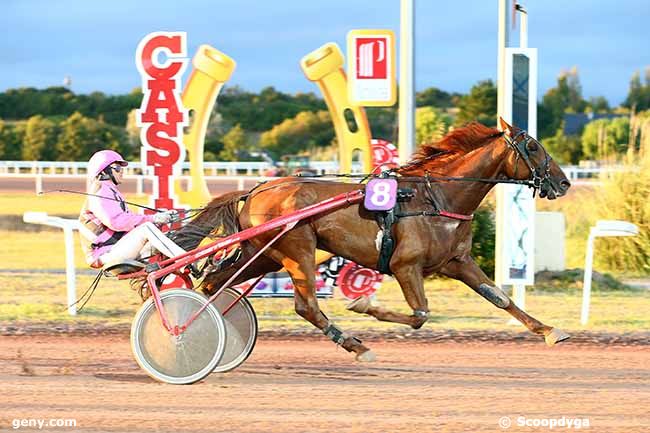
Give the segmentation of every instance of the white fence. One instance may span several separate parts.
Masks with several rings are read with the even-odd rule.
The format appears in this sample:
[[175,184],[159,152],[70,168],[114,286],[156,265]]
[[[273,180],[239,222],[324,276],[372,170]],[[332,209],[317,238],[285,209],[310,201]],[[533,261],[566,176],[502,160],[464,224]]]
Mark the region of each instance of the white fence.
[[[0,175],[15,175],[20,174],[43,175],[68,175],[75,176],[86,174],[87,162],[61,161],[0,161]],[[251,176],[262,176],[270,167],[269,162],[204,162],[204,173],[209,176],[238,176],[242,175]],[[613,165],[591,168],[587,168],[576,166],[561,166],[570,181],[597,180],[612,173],[623,171],[624,166]],[[334,161],[311,161],[310,166],[320,174],[331,173],[336,173],[338,169],[338,163]],[[149,166],[144,171],[141,162],[136,162],[129,165],[126,169],[126,175],[142,175],[149,176],[154,174]],[[184,163],[182,167],[183,174],[189,174],[190,163]],[[358,164],[353,166],[353,172],[360,172],[361,166]]]
[[[63,161],[0,161],[0,175],[6,174],[61,175],[86,175],[87,162]],[[206,175],[217,176],[221,175],[232,176],[246,175],[251,176],[261,176],[272,166],[267,162],[204,162],[204,171]],[[338,163],[334,161],[312,161],[309,166],[320,174],[335,173],[338,168]],[[141,162],[135,162],[126,167],[126,175],[153,175],[152,168],[147,166],[144,170]],[[190,164],[187,162],[182,165],[182,174],[189,174]],[[357,164],[353,166],[353,172],[360,172],[361,165]]]

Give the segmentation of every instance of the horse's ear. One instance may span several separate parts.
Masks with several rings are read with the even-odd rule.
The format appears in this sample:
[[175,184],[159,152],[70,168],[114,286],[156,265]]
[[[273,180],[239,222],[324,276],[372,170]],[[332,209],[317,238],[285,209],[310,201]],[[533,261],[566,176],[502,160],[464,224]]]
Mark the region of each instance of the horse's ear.
[[512,126],[507,123],[501,116],[499,116],[499,120],[501,128],[501,129],[504,133],[512,135]]

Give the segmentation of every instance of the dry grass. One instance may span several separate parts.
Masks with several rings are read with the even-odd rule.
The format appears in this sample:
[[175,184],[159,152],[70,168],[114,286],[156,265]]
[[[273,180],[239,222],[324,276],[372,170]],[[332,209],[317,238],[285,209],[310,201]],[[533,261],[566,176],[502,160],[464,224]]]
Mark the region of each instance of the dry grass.
[[[130,288],[128,282],[104,279],[93,298],[84,311],[75,317],[68,316],[66,310],[66,295],[65,274],[6,273],[0,271],[0,296],[4,300],[0,307],[0,324],[31,323],[72,323],[121,324],[129,323],[140,304],[139,299]],[[427,326],[439,329],[519,329],[506,324],[509,316],[491,305],[460,283],[448,280],[432,280],[427,282],[426,289],[432,317]],[[617,291],[613,292],[597,292],[593,294],[591,316],[593,320],[587,329],[617,332],[637,331],[650,328],[650,291]],[[526,302],[527,311],[541,320],[567,329],[581,329],[579,322],[581,295],[576,289],[564,292],[548,292],[536,291],[528,294]],[[293,312],[293,299],[276,299],[260,298],[252,300],[263,329],[267,329],[275,326],[296,327],[310,329],[309,325]],[[381,323],[370,318],[345,311],[346,300],[338,297],[319,301],[324,312],[348,329],[389,329],[397,325]],[[384,282],[377,298],[382,306],[410,314],[410,309],[404,301],[396,281]],[[79,275],[77,279],[78,295],[92,282],[92,275]]]
[[[58,216],[77,215],[85,199],[85,196],[66,193],[53,193],[42,195],[19,193],[15,194],[9,193],[2,193],[0,196],[0,215],[23,215],[24,212],[33,211],[47,212],[49,214]],[[146,205],[148,200],[147,196],[126,196],[126,200],[134,203]]]

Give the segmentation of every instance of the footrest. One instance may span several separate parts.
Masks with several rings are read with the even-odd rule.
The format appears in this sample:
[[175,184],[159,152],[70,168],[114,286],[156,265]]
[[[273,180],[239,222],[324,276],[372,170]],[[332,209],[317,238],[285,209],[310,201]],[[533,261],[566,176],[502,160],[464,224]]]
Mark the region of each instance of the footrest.
[[105,265],[102,269],[103,273],[108,276],[115,276],[115,277],[120,275],[138,272],[146,267],[146,264],[135,260],[125,260],[118,263],[109,263]]

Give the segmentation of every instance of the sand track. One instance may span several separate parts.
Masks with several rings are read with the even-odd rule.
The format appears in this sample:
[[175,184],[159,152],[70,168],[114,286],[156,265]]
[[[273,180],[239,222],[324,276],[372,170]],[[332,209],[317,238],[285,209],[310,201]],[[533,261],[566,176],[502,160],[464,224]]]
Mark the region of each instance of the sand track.
[[127,335],[80,336],[76,335],[0,336],[0,380],[0,431],[12,431],[13,418],[75,418],[77,428],[45,428],[40,431],[145,432],[158,431],[181,432],[418,432],[462,431],[485,432],[501,431],[499,417],[510,416],[513,426],[507,431],[550,431],[546,428],[518,427],[516,417],[541,418],[589,418],[589,431],[649,432],[650,428],[650,350],[649,346],[566,345],[551,349],[537,343],[468,343],[412,341],[369,341],[380,360],[371,364],[357,364],[351,355],[320,337],[311,339],[260,339],[252,357],[235,372],[211,375],[203,382],[189,386],[174,386],[156,383],[140,370],[131,355]]

